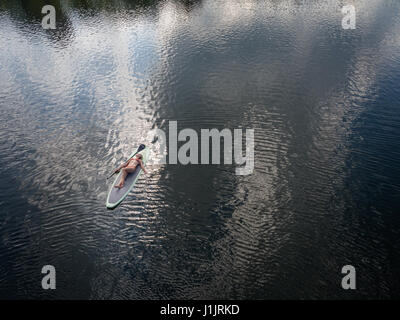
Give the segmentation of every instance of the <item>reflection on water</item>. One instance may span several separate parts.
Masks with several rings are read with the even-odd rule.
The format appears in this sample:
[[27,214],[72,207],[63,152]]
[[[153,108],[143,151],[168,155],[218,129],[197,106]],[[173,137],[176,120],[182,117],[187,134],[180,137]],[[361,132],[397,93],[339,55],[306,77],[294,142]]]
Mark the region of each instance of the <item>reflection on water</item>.
[[[357,0],[357,30],[341,30],[340,1],[177,1],[5,1],[0,3],[0,163],[1,189],[0,204],[0,296],[11,298],[113,298],[117,299],[192,298],[374,298],[395,297],[400,289],[398,256],[400,221],[398,217],[400,182],[399,152],[400,116],[398,110],[400,98],[399,6],[396,2]],[[166,129],[170,120],[177,120],[180,128],[255,128],[255,172],[247,177],[235,176],[233,166],[151,166],[149,175],[140,180],[136,189],[116,211],[106,212],[107,174],[140,143],[153,141],[150,132],[157,128]],[[347,263],[357,267],[358,290],[351,294],[340,289],[341,267]],[[45,292],[38,287],[41,267],[47,264],[55,265],[57,276],[57,292]],[[57,31],[41,30],[41,6],[52,3],[57,9]]]

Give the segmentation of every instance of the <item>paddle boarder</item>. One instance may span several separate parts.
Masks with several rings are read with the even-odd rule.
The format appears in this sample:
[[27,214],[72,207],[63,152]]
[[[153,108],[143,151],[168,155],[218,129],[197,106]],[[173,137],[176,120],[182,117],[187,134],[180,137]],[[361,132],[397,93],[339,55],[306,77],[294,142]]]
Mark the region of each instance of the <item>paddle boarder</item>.
[[125,180],[128,174],[133,172],[136,170],[137,166],[140,166],[144,172],[145,173],[147,174],[146,168],[145,170],[142,160],[143,158],[142,154],[137,154],[137,156],[132,158],[115,170],[115,173],[118,173],[122,168],[122,172],[121,179],[118,185],[115,185],[115,188],[123,188]]

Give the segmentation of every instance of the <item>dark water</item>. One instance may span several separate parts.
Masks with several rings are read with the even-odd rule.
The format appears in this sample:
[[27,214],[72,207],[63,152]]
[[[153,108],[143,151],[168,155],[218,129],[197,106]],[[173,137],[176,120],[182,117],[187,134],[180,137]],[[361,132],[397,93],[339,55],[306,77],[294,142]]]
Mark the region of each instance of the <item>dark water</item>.
[[[227,0],[181,1],[24,1],[0,0],[0,298],[117,299],[215,298],[266,299],[398,298],[400,293],[400,2],[387,0],[356,0],[357,30],[342,30],[340,8],[346,1],[231,1]],[[253,175],[236,176],[232,165],[158,165],[149,168],[150,173],[139,181],[137,190],[115,211],[106,211],[107,175],[142,141],[152,142],[149,132],[155,128],[167,129],[169,120],[177,120],[179,128],[255,128],[255,166]],[[48,292],[41,289],[41,267],[50,264],[57,269],[57,290]],[[57,8],[57,31],[41,29],[41,7],[51,3]],[[349,263],[357,269],[357,291],[346,291],[341,288],[341,268]]]

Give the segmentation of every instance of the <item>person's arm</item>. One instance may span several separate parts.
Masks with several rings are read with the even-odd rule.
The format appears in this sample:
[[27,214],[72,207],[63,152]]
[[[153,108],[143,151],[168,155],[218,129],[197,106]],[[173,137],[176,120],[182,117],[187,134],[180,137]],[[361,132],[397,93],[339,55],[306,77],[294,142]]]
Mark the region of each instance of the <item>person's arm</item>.
[[126,167],[129,163],[129,159],[128,161],[120,165],[115,171],[115,172],[119,172],[122,168]]
[[143,162],[140,160],[139,159],[140,165],[140,166],[145,173],[146,175],[147,173],[147,172],[143,165]]

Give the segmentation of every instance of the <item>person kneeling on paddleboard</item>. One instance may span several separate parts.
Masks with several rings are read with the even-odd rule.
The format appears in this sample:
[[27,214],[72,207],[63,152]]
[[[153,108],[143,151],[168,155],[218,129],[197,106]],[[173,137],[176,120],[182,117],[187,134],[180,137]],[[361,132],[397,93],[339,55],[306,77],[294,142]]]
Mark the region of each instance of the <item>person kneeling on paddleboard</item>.
[[122,169],[121,181],[120,181],[118,185],[115,185],[116,188],[123,188],[125,180],[128,174],[134,172],[139,164],[140,168],[147,174],[147,172],[143,165],[142,159],[143,159],[142,153],[135,156],[137,157],[135,157],[130,159],[124,164],[123,164],[117,169],[114,171],[117,173]]

